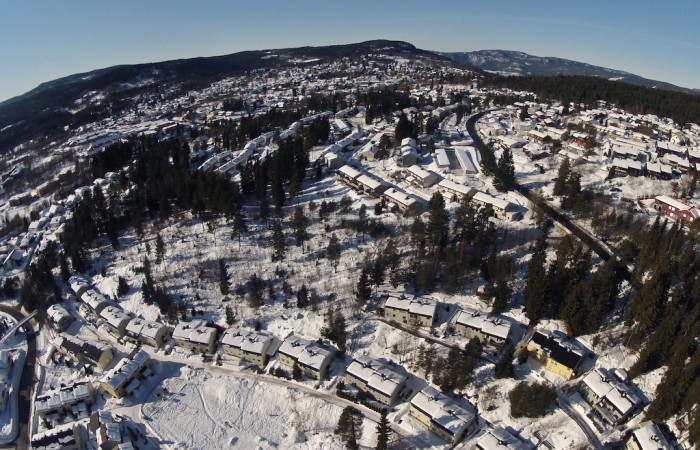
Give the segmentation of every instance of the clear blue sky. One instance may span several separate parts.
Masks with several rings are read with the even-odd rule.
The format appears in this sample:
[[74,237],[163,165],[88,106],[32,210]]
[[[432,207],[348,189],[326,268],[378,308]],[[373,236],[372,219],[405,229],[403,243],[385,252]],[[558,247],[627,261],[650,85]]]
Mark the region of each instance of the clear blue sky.
[[443,51],[467,51],[485,49],[517,50],[540,56],[556,56],[621,70],[687,87],[700,88],[700,0],[682,0],[667,2],[598,0],[576,1],[503,0],[497,1],[375,1],[289,0],[228,1],[126,0],[105,2],[90,0],[0,0],[0,101],[28,91],[42,82],[68,75],[118,64],[151,62],[188,57],[219,55],[245,50],[348,43],[380,38],[408,41],[420,48]]

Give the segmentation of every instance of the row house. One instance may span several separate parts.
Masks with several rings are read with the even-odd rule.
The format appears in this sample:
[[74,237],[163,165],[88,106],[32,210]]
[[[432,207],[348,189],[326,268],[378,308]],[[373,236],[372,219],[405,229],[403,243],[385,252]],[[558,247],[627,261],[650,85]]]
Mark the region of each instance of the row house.
[[648,421],[643,423],[635,430],[631,433],[624,446],[624,449],[629,450],[671,450],[675,449],[658,425],[650,421]]
[[189,322],[180,322],[175,328],[172,335],[174,341],[177,346],[185,348],[198,353],[214,353],[217,329],[209,326],[208,327],[206,322],[201,320],[193,320]]
[[625,159],[613,159],[612,164],[612,170],[615,176],[641,176],[643,168],[642,164],[640,161]]
[[611,426],[616,426],[625,421],[633,414],[642,407],[642,402],[629,385],[624,382],[626,377],[617,375],[615,371],[599,368],[588,373],[582,380],[580,387],[581,394],[591,406],[596,414]]
[[472,196],[471,200],[477,207],[485,207],[490,206],[492,209],[496,218],[506,221],[515,221],[522,218],[522,213],[518,207],[514,204],[505,200],[492,196],[484,192],[476,190],[475,194]]
[[439,180],[437,175],[418,166],[414,165],[409,167],[405,171],[407,175],[406,180],[413,185],[422,188],[427,188],[433,185]]
[[112,347],[97,341],[87,341],[63,332],[52,342],[57,351],[71,358],[78,364],[85,360],[98,366],[102,370],[109,366],[113,359],[113,351]]
[[346,382],[354,385],[363,392],[384,405],[391,406],[395,403],[400,393],[406,385],[407,377],[395,371],[389,366],[363,355],[355,358],[346,370]]
[[52,327],[59,331],[63,331],[74,321],[74,317],[60,304],[53,304],[48,307],[46,311],[48,320]]
[[540,330],[536,330],[526,346],[531,357],[538,361],[548,370],[568,380],[576,375],[587,352],[576,342],[571,340],[562,333],[557,331]]
[[417,420],[432,432],[453,445],[457,443],[465,436],[475,432],[477,425],[475,415],[460,406],[453,400],[431,386],[427,386],[412,398],[410,404],[409,415]]
[[438,183],[438,189],[443,195],[447,201],[463,202],[472,198],[476,192],[476,189],[468,187],[462,184],[454,182],[450,180],[444,179]]
[[409,297],[402,295],[400,297],[394,296],[388,296],[381,307],[380,312],[386,318],[400,323],[428,327],[432,327],[437,317],[437,303],[434,299]]
[[383,191],[382,197],[402,214],[407,215],[420,213],[423,209],[423,205],[414,197],[398,190],[394,188],[390,188]]
[[261,331],[248,331],[235,328],[231,328],[224,333],[221,342],[223,352],[256,365],[262,368],[266,366],[269,358],[268,351],[274,338],[269,332]]
[[647,163],[646,168],[646,176],[650,178],[662,180],[669,180],[673,178],[673,174],[672,167],[663,163],[659,161]]
[[125,330],[125,339],[137,344],[143,344],[152,346],[159,349],[162,345],[168,330],[167,326],[159,322],[150,321],[139,318],[135,318],[128,323]]
[[320,380],[325,377],[335,351],[315,342],[307,340],[295,335],[289,335],[283,342],[278,351],[280,362],[291,369],[296,365],[299,367],[304,375],[314,379]]
[[140,382],[137,378],[143,373],[145,373],[150,364],[150,356],[142,349],[133,352],[130,356],[119,361],[116,366],[104,375],[100,382],[100,386],[103,391],[108,393],[115,398],[120,398],[131,393],[140,386]]
[[467,308],[457,311],[450,326],[451,329],[454,334],[468,338],[477,338],[485,345],[501,346],[507,342],[511,328],[511,323],[496,315],[482,312],[472,308]]
[[103,323],[108,332],[117,338],[122,337],[125,333],[127,324],[133,319],[121,309],[113,306],[108,306],[99,313],[100,318],[102,318],[104,322]]
[[94,390],[91,383],[87,382],[80,382],[37,396],[35,402],[35,410],[42,420],[47,420],[54,421],[65,414],[70,413],[78,419],[85,418],[89,415],[89,408],[94,402]]

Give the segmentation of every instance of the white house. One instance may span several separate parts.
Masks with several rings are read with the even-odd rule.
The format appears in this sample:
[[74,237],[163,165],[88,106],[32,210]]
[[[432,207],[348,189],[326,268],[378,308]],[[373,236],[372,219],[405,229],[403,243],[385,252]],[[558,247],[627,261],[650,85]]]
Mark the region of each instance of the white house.
[[629,385],[625,383],[623,377],[619,377],[616,372],[603,368],[599,368],[590,372],[582,379],[581,390],[582,395],[592,407],[594,413],[610,425],[615,426],[625,421],[637,410],[642,407],[642,402]]
[[162,344],[168,329],[165,325],[159,322],[150,321],[139,318],[133,318],[127,325],[125,331],[125,337],[130,341],[153,346],[159,348]]
[[624,448],[628,450],[673,450],[675,447],[671,445],[667,438],[659,427],[651,421],[648,421],[641,424],[637,429],[633,431],[626,443]]
[[486,430],[485,432],[478,440],[475,448],[478,450],[530,450],[535,447],[531,444],[525,442],[518,437],[512,434],[504,428],[498,426],[494,428]]
[[288,367],[293,368],[295,364],[300,368],[303,374],[312,378],[320,380],[325,377],[326,372],[331,362],[334,352],[330,349],[295,335],[289,335],[283,342],[278,351],[281,362]]
[[271,333],[264,331],[250,331],[234,328],[230,328],[224,334],[221,341],[222,350],[226,353],[246,361],[253,363],[262,368],[267,364],[268,358],[268,351],[272,342],[273,338]]
[[412,165],[405,170],[408,174],[406,180],[412,184],[418,187],[425,188],[430,187],[438,181],[438,177],[437,175],[418,166]]
[[212,327],[207,326],[205,321],[199,320],[193,320],[189,322],[180,322],[175,328],[172,335],[175,344],[181,347],[186,348],[199,353],[214,353],[216,338],[216,329]]

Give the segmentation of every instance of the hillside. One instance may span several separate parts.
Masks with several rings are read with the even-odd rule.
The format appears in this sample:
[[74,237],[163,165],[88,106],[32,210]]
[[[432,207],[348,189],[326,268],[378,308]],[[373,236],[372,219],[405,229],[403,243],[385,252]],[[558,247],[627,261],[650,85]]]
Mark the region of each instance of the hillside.
[[[391,56],[401,55],[449,62],[447,58],[425,50],[418,49],[407,41],[373,40],[354,44],[247,51],[221,56],[184,59],[145,64],[115,66],[70,76],[47,82],[24,94],[0,103],[0,154],[26,140],[58,133],[67,125],[73,128],[94,120],[115,115],[123,108],[125,99],[156,90],[160,92],[176,86],[182,91],[196,89],[228,76],[240,75],[247,71],[263,68],[293,66],[372,54]],[[90,93],[102,93],[105,97],[101,104],[82,107],[77,111],[70,111],[76,103]]]
[[482,70],[499,73],[504,75],[533,76],[580,75],[598,77],[616,81],[621,81],[635,85],[694,94],[700,94],[699,90],[681,87],[665,82],[645,78],[627,72],[556,57],[540,57],[517,51],[499,50],[479,50],[481,51],[467,52],[439,53],[458,62],[474,65]]

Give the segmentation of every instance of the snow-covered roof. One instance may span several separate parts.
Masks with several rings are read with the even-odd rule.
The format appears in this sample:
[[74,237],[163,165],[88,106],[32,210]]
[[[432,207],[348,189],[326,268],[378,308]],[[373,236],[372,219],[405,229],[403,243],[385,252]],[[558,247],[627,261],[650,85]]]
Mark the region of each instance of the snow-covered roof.
[[366,383],[368,388],[378,392],[388,397],[392,397],[408,378],[393,370],[387,365],[363,355],[355,358],[345,372],[361,380]]
[[251,331],[234,328],[229,328],[224,334],[221,343],[232,347],[240,349],[244,352],[252,354],[261,355],[265,352],[266,344],[272,341],[272,334],[265,331]]
[[310,368],[316,371],[320,371],[324,365],[328,363],[335,352],[321,346],[313,341],[300,352],[297,360],[300,365]]
[[362,175],[359,171],[348,165],[344,165],[338,169],[338,173],[341,174],[347,178],[354,179],[352,180],[356,179]]
[[457,160],[460,166],[464,172],[471,173],[477,173],[478,169],[475,163],[472,159],[472,155],[466,151],[468,150],[461,148],[455,148],[454,152]]
[[48,413],[73,404],[86,400],[91,397],[92,391],[87,382],[81,382],[37,396],[35,406],[37,413]]
[[411,314],[418,315],[431,318],[435,316],[437,308],[437,303],[435,300],[428,298],[416,298],[389,296],[384,304],[385,308],[390,308],[405,311]]
[[132,319],[119,308],[112,306],[108,306],[101,311],[100,315],[107,323],[115,328],[120,329],[125,328],[128,322]]
[[633,432],[631,437],[637,444],[639,450],[670,450],[674,448],[669,442],[659,427],[649,420],[648,422],[642,423],[638,429]]
[[393,188],[389,188],[383,193],[388,199],[410,208],[414,204],[418,203],[418,200],[403,192],[397,190]]
[[378,190],[382,187],[382,183],[379,181],[372,178],[367,175],[364,174],[359,176],[356,180],[357,182],[374,191]]
[[471,195],[475,190],[462,184],[454,182],[450,180],[444,179],[438,183],[438,187],[454,192],[467,196]]
[[513,206],[510,202],[490,195],[484,192],[477,190],[472,199],[482,203],[489,204],[495,209],[503,210],[504,211]]
[[291,335],[284,340],[278,351],[283,354],[293,359],[297,360],[302,351],[309,345],[310,345],[310,341],[300,337],[296,335]]
[[599,399],[606,399],[621,415],[625,415],[636,407],[641,404],[641,400],[632,390],[629,386],[618,381],[612,372],[604,368],[599,368],[590,372],[583,378],[583,382],[595,395]]
[[450,161],[445,150],[445,149],[440,148],[435,151],[435,155],[437,166],[440,168],[449,168],[450,164]]
[[416,165],[413,165],[405,169],[413,175],[421,180],[426,180],[432,178],[436,178],[436,175]]
[[51,321],[58,324],[59,323],[66,320],[72,320],[72,316],[70,314],[62,305],[58,304],[53,304],[47,308],[47,314]]
[[411,405],[425,414],[430,417],[431,421],[450,434],[454,436],[470,425],[475,420],[475,415],[458,405],[448,397],[431,386],[427,386],[411,399]]
[[207,326],[205,321],[199,320],[193,320],[189,322],[180,322],[175,328],[173,332],[173,339],[198,343],[209,344],[215,336],[216,332],[215,328]]
[[455,318],[455,322],[480,331],[485,334],[505,340],[508,336],[511,328],[511,323],[495,315],[485,313],[469,307],[466,307],[457,313]]
[[152,339],[155,339],[160,331],[161,330],[166,328],[166,326],[159,322],[150,321],[139,318],[135,318],[128,323],[126,327],[126,332],[135,336],[141,336]]
[[486,430],[485,434],[477,441],[476,448],[480,450],[528,450],[534,447],[522,441],[502,427],[494,427],[496,428]]
[[114,390],[116,390],[125,385],[147,364],[150,358],[147,352],[143,350],[139,350],[132,358],[125,358],[118,362],[116,366],[106,373],[101,380],[102,383],[106,384]]
[[677,209],[680,211],[689,211],[693,207],[678,200],[665,195],[660,195],[654,198],[660,203],[664,203]]
[[625,159],[614,158],[611,164],[615,167],[618,167],[626,170],[633,169],[638,171],[642,171],[642,164],[640,161]]
[[549,357],[561,364],[571,369],[575,369],[582,359],[586,352],[578,343],[568,338],[562,332],[537,329],[533,335],[529,343],[532,347],[538,348],[549,355]]

